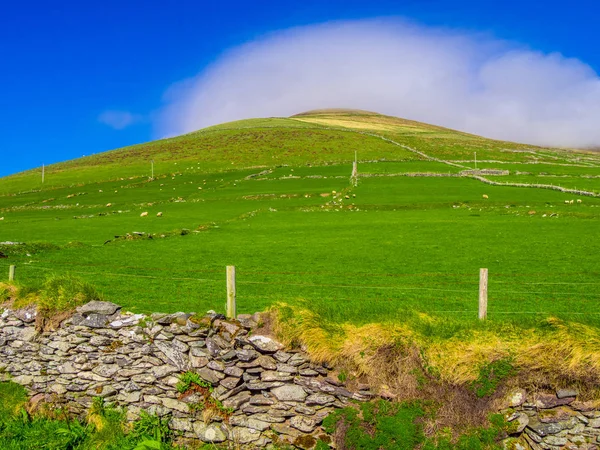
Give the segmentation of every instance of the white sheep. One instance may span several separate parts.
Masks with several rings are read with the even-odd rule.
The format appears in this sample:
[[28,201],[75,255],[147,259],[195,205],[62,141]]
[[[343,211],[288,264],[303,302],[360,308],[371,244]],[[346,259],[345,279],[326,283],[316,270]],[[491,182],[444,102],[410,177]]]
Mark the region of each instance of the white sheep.
[[140,217],[144,217],[148,216],[148,212],[142,212],[140,215]]
[[483,198],[486,199],[488,199],[489,198],[487,194],[483,194]]
[[157,217],[162,217],[163,215],[163,213],[162,212],[158,212],[157,215]]
[[582,200],[581,199],[577,199],[577,203],[580,204],[582,203]]

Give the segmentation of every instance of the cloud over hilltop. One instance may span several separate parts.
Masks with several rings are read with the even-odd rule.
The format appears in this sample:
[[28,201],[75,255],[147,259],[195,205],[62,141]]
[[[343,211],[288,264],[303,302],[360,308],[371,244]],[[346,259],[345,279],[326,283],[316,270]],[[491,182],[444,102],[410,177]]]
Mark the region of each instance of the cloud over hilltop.
[[277,32],[230,50],[200,74],[171,86],[165,95],[165,105],[156,122],[157,133],[164,135],[180,134],[218,123],[252,117],[287,116],[310,109],[342,107],[364,109],[445,126],[495,138],[545,145],[568,146],[590,146],[600,144],[600,79],[591,67],[580,61],[556,53],[546,54],[484,35],[416,25],[402,20],[386,19],[327,23]]

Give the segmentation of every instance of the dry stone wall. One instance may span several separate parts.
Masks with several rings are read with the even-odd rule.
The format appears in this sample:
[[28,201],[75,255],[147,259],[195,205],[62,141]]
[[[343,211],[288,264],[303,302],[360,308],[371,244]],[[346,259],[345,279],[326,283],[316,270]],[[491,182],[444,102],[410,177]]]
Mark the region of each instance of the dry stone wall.
[[578,391],[571,389],[559,389],[555,394],[543,393],[528,393],[524,390],[516,390],[507,397],[507,408],[503,411],[507,420],[513,424],[513,436],[504,441],[504,448],[514,450],[558,450],[562,449],[573,450],[598,450],[600,446],[600,413],[597,402],[583,402],[577,400]]
[[[329,374],[329,368],[312,362],[301,352],[286,351],[279,342],[255,332],[259,316],[240,315],[237,321],[225,320],[224,316],[212,313],[200,318],[187,313],[141,315],[122,312],[120,306],[107,302],[91,302],[79,308],[76,314],[63,322],[55,332],[36,332],[36,312],[34,308],[17,310],[5,309],[0,315],[0,380],[11,380],[25,386],[36,399],[68,407],[75,414],[83,414],[97,396],[126,410],[129,420],[135,420],[142,411],[170,417],[170,426],[183,437],[215,443],[222,442],[249,448],[260,448],[272,443],[287,443],[303,448],[311,448],[319,437],[325,437],[320,426],[323,420],[334,408],[343,407],[352,399],[363,401],[372,397],[369,391],[351,392]],[[224,413],[206,417],[201,406],[203,399],[198,393],[179,393],[176,386],[184,372],[194,372],[212,386],[211,396]]]

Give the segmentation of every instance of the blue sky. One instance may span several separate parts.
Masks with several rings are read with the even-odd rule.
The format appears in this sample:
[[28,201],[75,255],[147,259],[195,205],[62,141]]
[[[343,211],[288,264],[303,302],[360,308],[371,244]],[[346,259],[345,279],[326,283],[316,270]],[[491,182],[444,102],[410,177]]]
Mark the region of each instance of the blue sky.
[[[4,2],[0,11],[0,132],[1,176],[30,168],[154,139],[160,134],[156,126],[156,118],[165,104],[164,95],[173,84],[201,73],[230,49],[279,30],[337,20],[402,17],[426,27],[443,27],[477,33],[518,43],[522,46],[545,53],[558,52],[566,57],[579,59],[596,72],[600,71],[600,48],[596,32],[600,6],[591,1],[547,2],[520,0],[484,1],[436,0],[405,1],[351,0],[285,2],[281,1],[180,1],[176,2],[130,1],[25,2]],[[131,116],[114,116],[111,111],[129,112]]]

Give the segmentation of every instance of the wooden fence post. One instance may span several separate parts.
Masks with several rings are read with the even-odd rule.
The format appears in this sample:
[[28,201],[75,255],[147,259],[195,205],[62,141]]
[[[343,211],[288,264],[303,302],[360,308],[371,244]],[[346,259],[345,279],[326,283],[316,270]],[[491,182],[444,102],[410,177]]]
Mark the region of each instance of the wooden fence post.
[[10,282],[14,281],[15,277],[15,273],[16,267],[15,265],[10,265],[9,270],[9,282]]
[[487,317],[488,289],[488,268],[481,268],[480,271],[479,294],[479,319],[484,321]]
[[227,266],[226,270],[227,276],[227,298],[226,317],[236,319],[236,293],[235,270],[235,266]]

